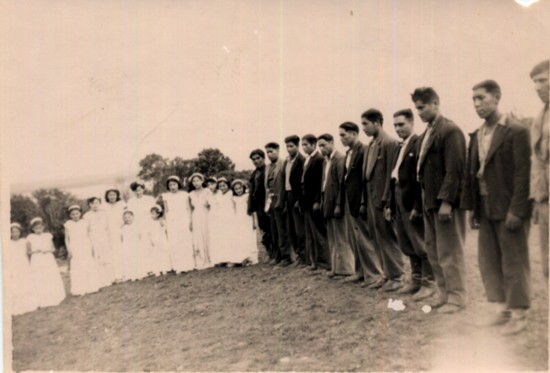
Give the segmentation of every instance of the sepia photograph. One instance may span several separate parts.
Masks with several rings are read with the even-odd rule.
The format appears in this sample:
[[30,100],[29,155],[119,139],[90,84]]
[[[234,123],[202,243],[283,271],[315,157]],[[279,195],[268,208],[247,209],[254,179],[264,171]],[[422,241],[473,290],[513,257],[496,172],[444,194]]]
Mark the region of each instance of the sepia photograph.
[[144,372],[486,372],[548,371],[549,176],[550,160],[549,85],[550,65],[550,0],[112,0],[29,0],[0,2],[0,152],[3,337],[3,371]]

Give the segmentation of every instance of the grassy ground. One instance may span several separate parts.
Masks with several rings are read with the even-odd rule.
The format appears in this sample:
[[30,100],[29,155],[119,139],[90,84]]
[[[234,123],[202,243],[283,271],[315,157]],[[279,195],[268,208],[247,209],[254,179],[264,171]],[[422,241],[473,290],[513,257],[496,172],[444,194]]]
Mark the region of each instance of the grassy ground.
[[387,371],[449,370],[463,368],[471,371],[486,366],[495,369],[547,370],[548,302],[547,290],[541,274],[538,250],[532,250],[533,307],[529,317],[529,329],[521,335],[505,338],[497,337],[496,330],[476,327],[476,320],[487,313],[477,263],[476,234],[469,231],[466,249],[469,302],[467,309],[459,315],[443,316],[433,312],[426,314],[408,297],[401,298],[408,308],[399,313],[387,308],[387,296],[336,281],[295,268],[277,269],[262,265],[245,268],[217,268],[180,275],[171,275],[115,285],[92,295],[68,298],[60,305],[13,318],[13,365],[15,370],[186,371],[304,370]]

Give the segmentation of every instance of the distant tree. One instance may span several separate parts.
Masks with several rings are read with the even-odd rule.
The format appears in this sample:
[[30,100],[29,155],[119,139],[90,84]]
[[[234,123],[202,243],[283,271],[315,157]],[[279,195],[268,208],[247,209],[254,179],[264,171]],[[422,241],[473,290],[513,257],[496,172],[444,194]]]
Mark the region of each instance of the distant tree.
[[198,155],[198,157],[195,163],[195,170],[203,174],[208,176],[215,175],[219,175],[223,171],[232,171],[235,169],[235,165],[228,156],[225,156],[219,149],[210,148],[202,150]]
[[161,179],[164,174],[168,164],[168,160],[160,155],[155,153],[153,153],[148,155],[143,159],[139,162],[140,170],[138,174],[138,177],[146,181],[152,180],[157,181]]
[[155,182],[154,188],[154,194],[156,195],[166,190],[166,182],[168,177],[174,175],[178,176],[182,181],[191,174],[197,159],[185,160],[180,157],[177,157],[172,160],[168,162],[166,167],[161,178]]
[[40,214],[38,205],[32,198],[20,194],[16,194],[11,196],[10,201],[10,205],[11,209],[10,212],[11,222],[16,222],[22,225],[26,235],[28,233],[28,227],[30,220]]

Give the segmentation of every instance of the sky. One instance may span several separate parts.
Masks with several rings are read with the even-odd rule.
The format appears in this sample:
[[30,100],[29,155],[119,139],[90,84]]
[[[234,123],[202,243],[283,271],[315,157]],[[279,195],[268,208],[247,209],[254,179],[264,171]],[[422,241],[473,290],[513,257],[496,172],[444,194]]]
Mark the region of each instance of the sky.
[[[549,57],[550,1],[542,0],[526,9],[512,0],[441,1],[434,0],[368,1],[289,0],[239,1],[224,0],[174,1],[79,1],[6,1],[0,20],[0,84],[0,122],[2,126],[3,181],[13,185],[35,185],[79,178],[131,177],[137,173],[139,160],[151,152],[170,157],[194,158],[203,148],[217,147],[234,161],[238,169],[252,169],[248,156],[251,150],[293,134],[337,133],[338,125],[346,120],[360,123],[361,112],[375,106],[385,114],[384,128],[393,135],[392,112],[412,106],[410,94],[417,86],[433,86],[440,95],[442,113],[456,122],[467,134],[481,124],[472,106],[472,85],[489,77],[498,81],[503,89],[502,110],[533,117],[542,107],[528,74],[535,64]],[[416,132],[421,132],[425,127],[416,116]]]

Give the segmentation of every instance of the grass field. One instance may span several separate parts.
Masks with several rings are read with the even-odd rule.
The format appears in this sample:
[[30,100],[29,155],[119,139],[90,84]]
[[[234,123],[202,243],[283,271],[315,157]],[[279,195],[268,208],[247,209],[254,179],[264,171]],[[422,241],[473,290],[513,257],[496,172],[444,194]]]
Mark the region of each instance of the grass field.
[[[468,305],[464,312],[448,316],[421,312],[421,304],[412,302],[409,297],[401,297],[407,308],[400,312],[387,309],[388,296],[328,279],[322,275],[295,268],[280,269],[262,265],[244,268],[217,268],[180,275],[171,275],[115,285],[92,295],[68,298],[60,305],[13,318],[13,366],[15,370],[177,371],[288,371],[359,371],[480,370],[548,370],[548,302],[547,289],[541,273],[540,256],[536,245],[531,249],[533,303],[527,332],[513,337],[498,337],[497,330],[477,327],[476,322],[488,312],[477,264],[477,234],[469,231],[466,245]],[[536,244],[538,230],[533,228],[531,244]]]

